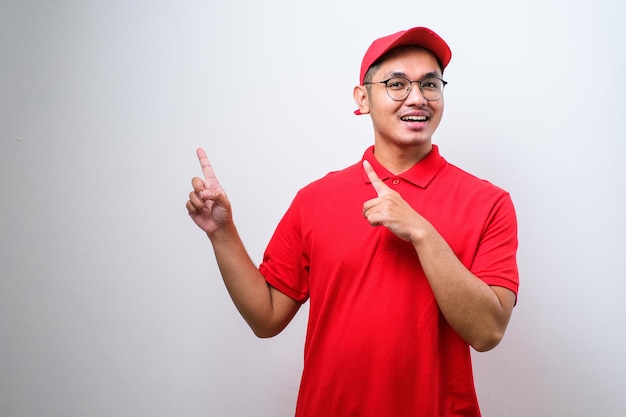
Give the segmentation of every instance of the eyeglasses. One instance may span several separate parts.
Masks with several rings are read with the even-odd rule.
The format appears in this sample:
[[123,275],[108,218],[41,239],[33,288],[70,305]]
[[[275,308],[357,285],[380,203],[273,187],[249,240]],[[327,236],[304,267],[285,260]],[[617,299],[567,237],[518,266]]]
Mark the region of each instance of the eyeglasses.
[[434,77],[430,77],[422,80],[411,81],[403,77],[394,77],[383,81],[375,82],[366,82],[363,84],[385,84],[388,96],[392,99],[398,101],[406,99],[410,93],[413,83],[417,83],[418,86],[423,97],[428,101],[434,101],[438,99],[442,96],[444,88],[447,82],[440,78]]

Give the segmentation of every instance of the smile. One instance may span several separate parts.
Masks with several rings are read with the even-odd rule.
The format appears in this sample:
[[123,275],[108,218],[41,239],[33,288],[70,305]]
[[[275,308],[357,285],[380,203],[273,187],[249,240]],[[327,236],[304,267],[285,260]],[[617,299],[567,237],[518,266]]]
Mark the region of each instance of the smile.
[[416,122],[423,122],[428,120],[428,117],[426,116],[420,115],[422,116],[415,116],[410,115],[401,117],[402,122],[403,121]]

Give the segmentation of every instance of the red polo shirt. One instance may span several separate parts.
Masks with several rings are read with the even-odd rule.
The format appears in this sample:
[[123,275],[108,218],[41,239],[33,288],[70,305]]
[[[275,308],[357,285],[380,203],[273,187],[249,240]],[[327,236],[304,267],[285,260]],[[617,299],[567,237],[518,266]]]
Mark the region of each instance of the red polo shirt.
[[[331,173],[301,190],[277,227],[259,268],[269,284],[299,302],[310,300],[310,313],[304,352],[304,367],[296,413],[296,417],[420,417],[480,416],[473,380],[469,347],[452,329],[441,314],[413,246],[397,237],[385,228],[370,226],[362,214],[362,203],[377,196],[362,167],[362,162],[340,171]],[[387,185],[395,190],[439,231],[465,266],[489,285],[505,287],[517,293],[518,275],[516,262],[517,228],[514,208],[508,193],[486,181],[477,178],[448,163],[440,155],[436,145],[422,161],[402,175],[394,176],[375,160],[372,146],[364,155]]]

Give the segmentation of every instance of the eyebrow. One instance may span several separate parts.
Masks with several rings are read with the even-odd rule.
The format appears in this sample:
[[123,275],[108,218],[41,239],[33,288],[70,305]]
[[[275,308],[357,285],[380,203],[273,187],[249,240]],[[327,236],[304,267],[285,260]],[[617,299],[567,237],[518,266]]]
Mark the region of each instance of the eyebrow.
[[[409,79],[408,75],[402,71],[394,71],[390,73],[387,73],[386,77],[394,78],[395,77],[403,77]],[[429,78],[434,77],[440,78],[441,74],[437,71],[433,71],[427,73],[423,75],[421,79]]]

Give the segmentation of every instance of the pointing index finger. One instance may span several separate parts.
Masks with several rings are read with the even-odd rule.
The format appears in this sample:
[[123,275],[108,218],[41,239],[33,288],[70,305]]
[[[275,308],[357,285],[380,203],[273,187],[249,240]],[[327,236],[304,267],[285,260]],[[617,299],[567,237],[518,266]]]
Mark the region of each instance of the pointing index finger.
[[205,184],[205,188],[210,188],[210,186],[219,184],[212,167],[203,148],[198,148],[196,151],[199,160],[204,176]]
[[363,167],[370,181],[378,196],[380,196],[384,192],[389,189],[385,183],[380,179],[369,162],[370,161],[364,160],[363,163]]

